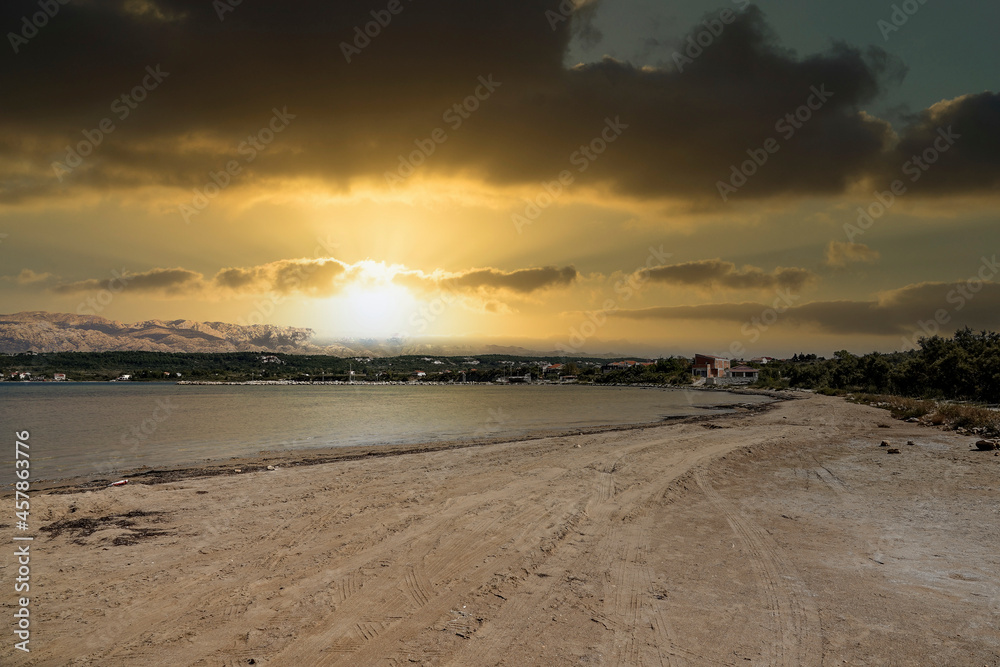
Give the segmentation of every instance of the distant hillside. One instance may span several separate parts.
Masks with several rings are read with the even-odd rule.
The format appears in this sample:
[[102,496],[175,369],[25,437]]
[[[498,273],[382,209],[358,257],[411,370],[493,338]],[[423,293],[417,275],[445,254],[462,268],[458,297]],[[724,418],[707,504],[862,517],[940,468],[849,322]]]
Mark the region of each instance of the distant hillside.
[[[498,354],[560,358],[565,355],[541,340],[537,349],[514,344],[501,344],[491,340],[461,341],[446,338],[420,337],[316,339],[312,329],[270,325],[240,325],[221,322],[201,322],[189,320],[151,320],[129,324],[96,316],[41,312],[24,312],[0,316],[0,353],[39,352],[106,352],[125,351],[211,353],[252,351],[267,351],[291,354],[380,357],[403,355],[465,355]],[[574,357],[619,357],[619,353],[607,350],[600,354],[577,352]]]
[[350,348],[334,345],[319,347],[309,344],[314,332],[310,329],[267,325],[238,325],[220,322],[199,322],[188,320],[159,321],[153,320],[128,324],[99,317],[39,312],[26,312],[0,316],[0,352],[13,353],[29,351],[46,352],[84,351],[91,352],[114,351],[195,352],[231,352],[257,350],[291,353],[351,354]]

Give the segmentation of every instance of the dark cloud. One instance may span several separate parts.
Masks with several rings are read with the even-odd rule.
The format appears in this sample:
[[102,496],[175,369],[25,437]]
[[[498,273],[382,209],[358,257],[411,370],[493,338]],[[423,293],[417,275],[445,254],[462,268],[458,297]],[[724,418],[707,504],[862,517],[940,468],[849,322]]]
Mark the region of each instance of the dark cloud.
[[807,269],[778,267],[771,274],[755,267],[747,266],[737,270],[736,264],[716,259],[711,259],[658,267],[649,270],[649,279],[658,282],[677,285],[738,290],[745,289],[770,289],[783,288],[799,290],[817,277]]
[[915,332],[952,331],[963,326],[993,330],[1000,326],[1000,283],[972,280],[959,283],[920,283],[882,294],[877,301],[821,301],[787,307],[787,303],[765,304],[752,302],[664,307],[615,311],[612,316],[640,320],[674,320],[731,322],[740,324],[762,319],[764,313],[773,307],[778,313],[776,326],[802,326],[822,333],[851,335],[860,334],[884,336],[911,335]]
[[334,259],[294,259],[278,261],[258,266],[242,268],[227,268],[218,272],[212,281],[216,286],[243,293],[260,293],[275,292],[279,294],[301,293],[319,297],[332,295],[338,291],[342,285],[338,280],[346,277],[349,267],[344,263]]
[[108,289],[114,292],[158,292],[168,296],[216,297],[232,294],[260,294],[274,292],[281,294],[299,293],[311,296],[328,296],[338,291],[341,285],[335,281],[346,274],[347,265],[334,259],[294,259],[278,261],[258,266],[222,269],[210,280],[200,273],[182,268],[156,269],[141,273],[117,272],[110,279],[89,279],[53,286],[52,291],[57,294],[74,294]]
[[[449,135],[421,167],[425,175],[475,175],[495,184],[536,184],[570,168],[582,182],[605,184],[618,193],[646,198],[676,197],[719,202],[716,183],[773,137],[781,146],[733,198],[840,192],[863,176],[889,174],[910,146],[919,147],[939,120],[967,129],[969,140],[950,153],[947,169],[936,170],[927,192],[985,189],[997,183],[997,96],[968,97],[899,131],[901,144],[886,153],[892,135],[886,124],[860,113],[903,69],[883,51],[836,45],[827,52],[801,59],[778,45],[761,12],[751,5],[683,70],[642,68],[609,59],[567,70],[562,61],[573,32],[596,39],[588,21],[596,5],[588,4],[570,21],[550,22],[546,12],[559,12],[564,0],[402,2],[403,9],[348,64],[340,48],[386,4],[357,0],[337,2],[240,3],[219,18],[216,3],[194,0],[67,3],[25,44],[0,56],[0,86],[5,92],[0,126],[0,200],[10,203],[89,188],[101,191],[150,185],[180,188],[180,204],[232,159],[243,167],[232,188],[265,178],[310,177],[341,187],[361,176],[380,180],[438,127]],[[236,147],[268,124],[273,108],[286,109],[296,119],[251,162]],[[115,126],[77,167],[57,181],[52,165],[105,119]],[[833,94],[792,137],[783,137],[775,123],[806,103],[816,86]],[[609,117],[629,126],[595,161],[571,162],[576,151],[599,137]],[[456,128],[443,114],[470,96],[490,76],[501,84]],[[119,98],[144,81],[147,65],[169,73],[126,117]],[[0,7],[0,26],[17,32],[22,17],[39,11],[35,0],[16,0]]]
[[901,179],[909,191],[928,194],[987,191],[997,193],[1000,186],[1000,93],[983,92],[941,102],[924,111],[901,135],[898,143],[884,160],[884,172],[879,176],[887,188],[894,179]]
[[528,294],[543,289],[571,285],[580,275],[573,266],[561,267],[545,267],[505,271],[493,268],[472,269],[464,272],[443,274],[439,272],[430,274],[417,271],[407,271],[399,274],[394,280],[402,284],[419,289],[436,289],[448,291],[475,292],[482,290],[506,290],[522,294]]
[[550,267],[517,270],[506,272],[495,269],[482,269],[472,270],[455,277],[447,278],[440,281],[441,286],[447,289],[504,289],[521,293],[529,293],[545,288],[570,285],[577,277],[578,273],[574,267],[569,266],[564,268]]
[[123,272],[110,279],[90,279],[69,283],[60,284],[53,287],[52,291],[58,294],[74,294],[109,289],[117,293],[127,288],[130,292],[163,292],[170,295],[185,294],[201,288],[203,281],[202,274],[181,268],[155,269],[141,273]]
[[[440,271],[429,273],[417,270],[370,271],[365,262],[349,264],[333,258],[281,260],[256,266],[223,268],[208,280],[203,274],[182,268],[154,269],[143,273],[117,272],[109,279],[89,279],[55,285],[51,290],[57,294],[73,294],[110,289],[115,292],[159,292],[169,296],[185,295],[195,297],[216,298],[234,295],[250,295],[276,293],[281,295],[298,294],[320,298],[337,294],[348,284],[367,284],[393,281],[425,292],[436,290],[472,293],[504,290],[521,294],[529,294],[538,290],[569,285],[577,279],[578,273],[574,267],[544,267],[505,271],[493,268],[483,268],[451,273]],[[48,274],[38,275],[26,269],[19,278],[41,280],[49,278]]]

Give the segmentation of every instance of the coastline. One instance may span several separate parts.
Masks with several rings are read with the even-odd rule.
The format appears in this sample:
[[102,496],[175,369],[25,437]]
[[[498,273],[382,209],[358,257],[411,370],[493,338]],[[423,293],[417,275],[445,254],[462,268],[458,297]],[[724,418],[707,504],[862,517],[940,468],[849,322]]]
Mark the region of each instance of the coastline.
[[[729,390],[712,389],[708,390],[769,396],[773,400],[763,403],[727,404],[695,406],[705,414],[668,416],[655,421],[630,424],[604,425],[539,431],[526,435],[502,436],[409,444],[391,444],[336,446],[268,451],[264,450],[252,455],[219,458],[188,465],[126,468],[112,471],[104,477],[100,473],[32,481],[32,490],[43,493],[70,494],[104,489],[117,479],[128,479],[130,484],[156,485],[192,478],[247,475],[254,472],[267,471],[267,467],[296,467],[434,452],[483,447],[516,442],[527,442],[542,439],[648,429],[670,424],[696,423],[745,415],[772,409],[777,402],[797,399],[793,393],[762,390],[740,392]],[[0,499],[14,496],[13,490],[5,488],[0,494]]]
[[[997,664],[1000,634],[989,621],[1000,609],[995,487],[1000,457],[969,450],[970,438],[893,420],[884,411],[824,396],[806,395],[750,414],[710,415],[683,422],[499,443],[355,458],[230,476],[186,477],[159,484],[33,496],[32,662],[39,664],[372,664],[382,661],[435,665],[673,663],[702,664]],[[888,455],[880,439],[902,444],[900,455]],[[12,646],[0,644],[0,662],[13,659]],[[10,576],[10,561],[0,561],[0,576]]]

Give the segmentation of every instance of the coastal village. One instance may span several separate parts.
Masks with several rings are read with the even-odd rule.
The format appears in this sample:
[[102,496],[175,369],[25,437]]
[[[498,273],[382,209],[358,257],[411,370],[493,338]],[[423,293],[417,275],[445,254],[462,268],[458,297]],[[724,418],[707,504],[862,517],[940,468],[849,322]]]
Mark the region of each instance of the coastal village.
[[[653,360],[576,358],[555,362],[537,358],[508,358],[484,360],[468,357],[399,357],[385,358],[359,357],[343,360],[349,366],[346,371],[297,372],[290,367],[297,362],[295,355],[259,354],[247,361],[260,365],[260,370],[251,370],[245,382],[326,383],[381,383],[404,384],[421,383],[568,384],[592,382],[597,377],[619,372],[640,373],[645,370],[659,370],[668,362],[673,371],[687,367],[687,385],[700,386],[743,385],[757,382],[762,368],[777,359],[765,356],[748,359],[735,359],[699,353],[690,358],[670,358]],[[106,381],[115,382],[154,381],[196,383],[234,381],[232,377],[221,377],[217,371],[211,377],[172,370],[124,369],[103,378],[85,377],[71,371],[29,370],[38,367],[45,356],[34,352],[7,354],[8,368],[2,370],[3,381],[26,382]],[[16,367],[9,367],[13,359],[28,363],[14,363]],[[164,355],[164,363],[170,364],[169,355]]]

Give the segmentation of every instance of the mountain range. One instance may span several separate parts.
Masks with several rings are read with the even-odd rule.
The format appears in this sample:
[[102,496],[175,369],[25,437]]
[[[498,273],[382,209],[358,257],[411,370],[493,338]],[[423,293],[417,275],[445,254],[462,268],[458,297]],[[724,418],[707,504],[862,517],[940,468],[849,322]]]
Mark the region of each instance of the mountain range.
[[[500,354],[520,356],[562,356],[558,351],[543,351],[516,345],[428,338],[420,339],[412,338],[317,340],[313,329],[263,324],[251,325],[185,320],[150,320],[133,323],[124,323],[97,316],[35,311],[0,315],[0,353],[12,354],[22,352],[72,352],[137,351],[211,353],[246,351],[264,351],[294,354],[322,354],[338,356],[391,356],[409,354],[450,355]],[[582,352],[573,356],[593,356]]]
[[227,352],[259,350],[293,353],[340,354],[352,352],[347,348],[335,346],[328,350],[308,344],[315,333],[310,329],[268,325],[239,325],[220,322],[200,322],[188,320],[151,320],[128,324],[97,316],[39,312],[23,312],[9,315],[0,315],[0,351],[8,354],[27,351],[44,352],[84,351],[91,352],[132,350],[166,352]]

